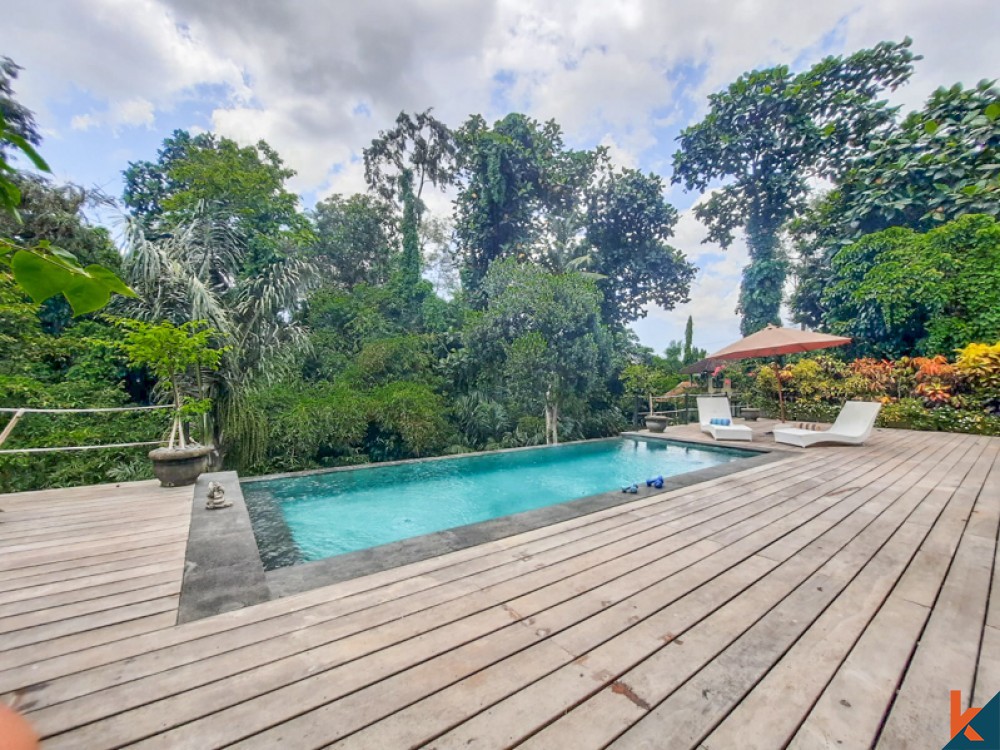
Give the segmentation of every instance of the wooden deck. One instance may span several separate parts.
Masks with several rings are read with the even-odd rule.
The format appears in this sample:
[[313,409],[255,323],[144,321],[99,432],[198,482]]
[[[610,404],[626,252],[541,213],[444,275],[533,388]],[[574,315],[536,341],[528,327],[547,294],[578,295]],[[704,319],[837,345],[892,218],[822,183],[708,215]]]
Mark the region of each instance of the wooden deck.
[[816,448],[728,476],[422,562],[178,626],[175,621],[191,493],[138,484],[0,496],[0,697],[19,704],[45,738],[44,748],[395,748],[764,748],[938,748],[949,740],[949,690],[961,689],[965,705],[983,706],[1000,688],[1000,585],[996,553],[1000,507],[1000,438],[879,430],[864,448]]

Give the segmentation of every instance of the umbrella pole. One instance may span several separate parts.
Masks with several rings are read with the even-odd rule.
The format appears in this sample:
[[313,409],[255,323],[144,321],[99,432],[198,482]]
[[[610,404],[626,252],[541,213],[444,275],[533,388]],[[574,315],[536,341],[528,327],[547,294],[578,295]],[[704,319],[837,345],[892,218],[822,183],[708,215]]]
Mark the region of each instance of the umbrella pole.
[[779,400],[779,414],[781,422],[785,422],[785,405],[780,377],[780,367],[777,361],[774,364],[774,368],[776,377]]

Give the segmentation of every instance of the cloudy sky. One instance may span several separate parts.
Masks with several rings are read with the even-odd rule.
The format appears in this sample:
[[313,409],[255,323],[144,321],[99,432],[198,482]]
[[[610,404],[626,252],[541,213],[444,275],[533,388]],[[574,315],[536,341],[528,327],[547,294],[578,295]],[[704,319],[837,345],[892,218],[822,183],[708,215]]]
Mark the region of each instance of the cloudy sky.
[[[36,112],[46,139],[42,150],[59,177],[121,193],[120,173],[128,161],[153,158],[160,141],[174,129],[213,130],[245,143],[266,138],[298,173],[292,184],[308,205],[328,193],[363,190],[360,152],[378,131],[390,125],[398,112],[434,108],[437,117],[456,127],[472,112],[494,119],[513,110],[560,122],[572,147],[608,146],[617,162],[668,175],[677,132],[703,115],[706,94],[722,87],[746,70],[785,62],[800,70],[828,54],[848,53],[887,39],[914,38],[914,51],[924,56],[910,84],[892,97],[895,102],[913,109],[938,85],[1000,77],[1000,4],[995,0],[895,0],[809,3],[798,0],[491,0],[44,0],[37,2],[2,0],[5,53],[25,68],[17,87],[20,99]],[[635,326],[643,342],[658,349],[682,335],[687,315],[695,316],[695,343],[712,351],[739,337],[735,306],[745,248],[739,243],[727,251],[701,243],[705,233],[689,210],[699,197],[674,188],[667,197],[683,212],[674,243],[700,266],[690,303],[671,311],[654,310]]]

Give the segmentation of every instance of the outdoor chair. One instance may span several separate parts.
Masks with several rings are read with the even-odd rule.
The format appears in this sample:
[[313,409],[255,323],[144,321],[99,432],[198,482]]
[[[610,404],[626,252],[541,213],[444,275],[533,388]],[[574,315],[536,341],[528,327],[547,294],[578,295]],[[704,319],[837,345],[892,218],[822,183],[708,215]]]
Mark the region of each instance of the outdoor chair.
[[712,435],[715,440],[726,440],[751,441],[753,437],[753,432],[751,428],[745,425],[734,424],[728,397],[697,397],[697,404],[701,431]]
[[867,440],[873,430],[876,419],[882,405],[876,402],[847,401],[834,424],[826,430],[812,430],[790,427],[774,427],[773,434],[776,442],[798,446],[804,448],[820,444],[861,445]]

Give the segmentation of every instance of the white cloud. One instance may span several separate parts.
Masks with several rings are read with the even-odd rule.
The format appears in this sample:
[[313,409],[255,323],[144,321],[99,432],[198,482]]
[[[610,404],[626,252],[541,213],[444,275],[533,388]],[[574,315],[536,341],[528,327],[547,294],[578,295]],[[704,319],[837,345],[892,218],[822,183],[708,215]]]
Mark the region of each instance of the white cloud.
[[155,120],[155,107],[153,103],[141,97],[136,97],[131,99],[115,101],[108,110],[101,112],[93,112],[73,116],[70,121],[70,127],[74,130],[84,131],[105,125],[109,126],[114,132],[118,132],[122,127],[129,127],[142,126],[151,129]]

